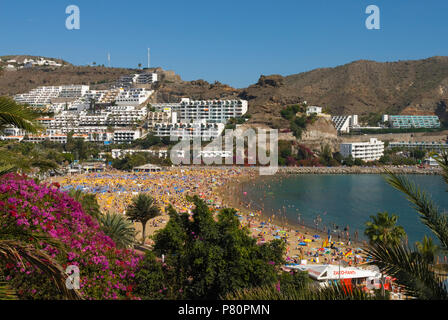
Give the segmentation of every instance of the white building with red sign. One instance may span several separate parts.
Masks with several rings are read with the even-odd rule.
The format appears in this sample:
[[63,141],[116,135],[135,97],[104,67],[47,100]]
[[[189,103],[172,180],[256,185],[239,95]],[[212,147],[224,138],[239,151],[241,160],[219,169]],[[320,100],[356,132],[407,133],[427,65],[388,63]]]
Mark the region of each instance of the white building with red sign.
[[351,279],[354,284],[363,284],[372,283],[372,281],[376,283],[379,278],[381,280],[382,274],[374,270],[367,269],[354,267],[344,267],[337,265],[322,265],[317,264],[315,265],[287,265],[284,267],[291,269],[296,269],[302,271],[306,271],[312,279],[323,283],[327,282],[340,280]]

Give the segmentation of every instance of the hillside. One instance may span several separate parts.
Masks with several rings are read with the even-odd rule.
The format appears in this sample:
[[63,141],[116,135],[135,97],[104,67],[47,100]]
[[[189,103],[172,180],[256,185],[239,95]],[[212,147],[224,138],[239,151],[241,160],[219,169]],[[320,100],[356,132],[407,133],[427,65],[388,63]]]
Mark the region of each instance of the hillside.
[[[279,117],[277,110],[283,105],[305,100],[308,104],[326,107],[332,114],[354,114],[365,115],[371,113],[401,113],[416,114],[420,113],[431,114],[436,113],[446,118],[446,104],[448,100],[448,57],[434,57],[425,60],[407,61],[380,63],[372,61],[358,61],[345,65],[332,68],[317,69],[312,71],[283,77],[278,75],[261,77],[258,83],[242,91],[241,96],[251,100],[251,112],[256,116],[254,120],[262,122],[267,121],[273,121],[272,116]],[[269,120],[262,115],[269,111]]]
[[[353,114],[366,115],[370,113],[392,113],[427,114],[436,113],[447,121],[446,105],[448,101],[448,57],[433,57],[423,60],[388,62],[383,63],[361,60],[333,68],[323,68],[284,77],[279,75],[261,76],[258,82],[244,89],[235,89],[219,82],[209,83],[203,80],[184,81],[172,71],[165,71],[159,68],[156,71],[162,74],[160,83],[156,86],[158,90],[151,100],[159,102],[176,102],[182,97],[190,97],[194,99],[241,98],[249,101],[249,113],[253,115],[250,123],[280,128],[288,125],[280,116],[280,110],[286,105],[305,101],[309,104],[323,106],[334,114]],[[74,66],[66,62],[62,68],[36,68],[14,71],[4,71],[0,78],[0,95],[11,95],[27,91],[40,85],[49,85],[75,83],[80,84],[89,84],[99,88],[105,88],[122,75],[133,73],[138,70],[100,67]]]

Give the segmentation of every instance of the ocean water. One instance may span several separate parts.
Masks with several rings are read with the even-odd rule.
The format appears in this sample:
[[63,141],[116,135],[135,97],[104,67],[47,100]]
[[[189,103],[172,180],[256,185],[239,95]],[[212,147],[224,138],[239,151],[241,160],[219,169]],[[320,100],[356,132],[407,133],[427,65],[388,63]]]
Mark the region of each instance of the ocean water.
[[[421,223],[417,213],[406,199],[404,195],[389,185],[381,175],[357,175],[296,175],[264,177],[256,181],[244,184],[241,188],[241,201],[255,209],[262,209],[267,216],[273,214],[292,223],[300,223],[315,227],[316,220],[319,220],[318,228],[334,230],[337,225],[342,230],[348,225],[353,238],[354,231],[358,231],[358,239],[366,239],[364,235],[365,224],[371,215],[385,211],[399,215],[397,224],[403,226],[408,236],[409,244],[421,241],[424,235],[432,236],[430,230]],[[443,212],[448,211],[448,195],[446,191],[448,187],[440,176],[424,175],[409,175],[408,178],[414,182],[422,189],[428,192]]]

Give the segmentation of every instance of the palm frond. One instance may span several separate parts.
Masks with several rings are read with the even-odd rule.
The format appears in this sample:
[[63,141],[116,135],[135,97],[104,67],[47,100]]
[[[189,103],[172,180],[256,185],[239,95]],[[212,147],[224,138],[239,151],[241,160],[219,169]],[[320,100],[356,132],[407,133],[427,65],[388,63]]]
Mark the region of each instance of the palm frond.
[[66,282],[67,277],[62,267],[52,258],[44,252],[35,248],[34,246],[24,244],[21,242],[13,240],[0,240],[0,261],[7,263],[19,264],[25,266],[26,262],[27,262],[50,277],[59,291],[66,299],[77,300],[82,299],[80,293],[76,290],[67,289]]
[[423,223],[430,228],[439,239],[441,243],[441,248],[444,250],[448,250],[448,223],[446,215],[440,213],[438,207],[433,202],[426,192],[422,191],[412,182],[403,176],[399,176],[386,169],[388,175],[386,179],[389,184],[398,190],[404,193],[409,201],[414,204],[415,210],[420,214],[420,218]]
[[5,164],[0,166],[0,176],[5,174],[11,172],[15,171],[15,166],[11,164]]
[[377,298],[365,292],[359,287],[352,287],[350,288],[345,285],[340,283],[335,284],[330,284],[324,287],[309,286],[299,289],[288,286],[281,288],[277,288],[273,285],[238,290],[223,297],[226,300],[372,300]]
[[395,245],[380,243],[376,243],[365,249],[367,255],[371,255],[373,259],[371,264],[378,266],[381,272],[397,279],[396,283],[402,287],[408,295],[421,299],[448,299],[448,294],[442,281],[435,274],[431,269],[430,264],[417,252],[413,252],[403,243]]
[[3,128],[8,125],[13,125],[18,128],[23,129],[31,133],[35,133],[41,129],[41,126],[34,121],[40,115],[37,111],[25,106],[19,104],[12,99],[8,97],[0,97],[0,128],[4,129]]
[[0,300],[18,300],[18,297],[15,290],[6,282],[0,282]]
[[448,151],[445,150],[440,156],[434,158],[442,169],[442,176],[446,184],[448,185]]
[[99,221],[103,232],[111,238],[115,242],[118,247],[123,248],[130,247],[135,241],[136,233],[132,222],[127,219],[124,215],[120,214],[109,214],[100,216]]

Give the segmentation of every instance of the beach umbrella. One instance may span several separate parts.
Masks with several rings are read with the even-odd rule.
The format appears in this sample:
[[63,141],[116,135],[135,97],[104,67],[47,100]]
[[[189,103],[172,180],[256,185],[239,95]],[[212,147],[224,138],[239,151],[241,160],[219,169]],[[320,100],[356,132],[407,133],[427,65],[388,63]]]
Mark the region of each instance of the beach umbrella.
[[313,235],[313,237],[317,239],[318,238],[320,238],[320,236],[318,235]]
[[308,245],[304,242],[300,242],[299,245],[304,246]]

